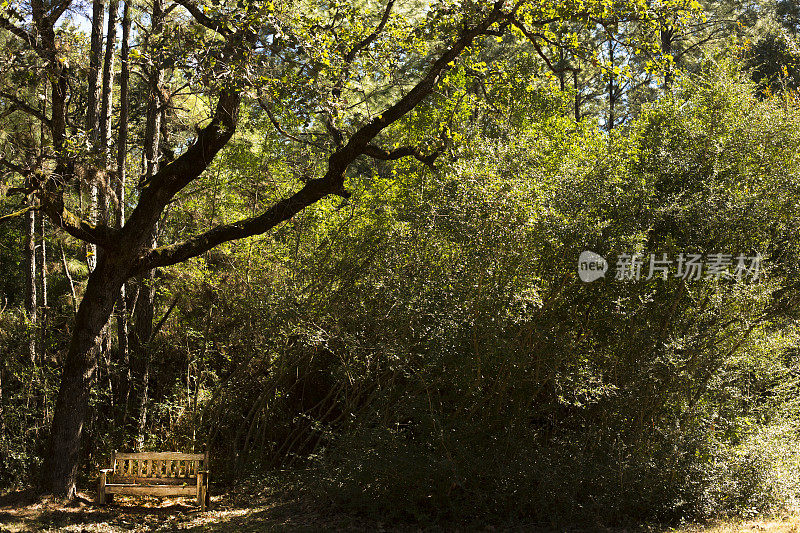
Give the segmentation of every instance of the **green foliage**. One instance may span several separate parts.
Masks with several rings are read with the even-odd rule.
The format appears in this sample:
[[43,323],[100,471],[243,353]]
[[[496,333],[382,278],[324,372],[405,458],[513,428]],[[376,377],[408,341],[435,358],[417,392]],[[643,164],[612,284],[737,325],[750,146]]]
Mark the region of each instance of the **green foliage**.
[[[157,337],[144,348],[151,363],[145,449],[211,449],[217,482],[290,469],[303,494],[340,509],[421,523],[504,521],[561,526],[583,520],[590,525],[750,514],[789,507],[800,498],[798,433],[798,331],[800,132],[794,40],[766,37],[751,50],[747,76],[715,50],[665,87],[657,77],[675,65],[659,37],[667,27],[683,33],[682,53],[713,33],[697,15],[697,2],[668,1],[657,14],[641,1],[523,2],[517,17],[537,28],[534,43],[519,27],[501,36],[484,35],[437,80],[433,94],[373,140],[388,151],[405,145],[439,157],[432,166],[410,158],[388,161],[361,158],[346,173],[350,199],[326,198],[265,235],[222,245],[189,262],[155,273]],[[233,29],[258,25],[265,37],[252,57],[232,56],[212,31],[177,17],[132,56],[143,65],[162,52],[168,86],[187,85],[171,97],[161,157],[164,163],[183,150],[196,133],[188,124],[207,114],[215,91],[232,84],[247,90],[240,129],[205,173],[171,201],[159,238],[173,243],[223,224],[255,216],[324,172],[337,129],[345,137],[372,120],[428,69],[431,55],[457,36],[463,19],[490,10],[488,2],[407,3],[386,15],[386,27],[353,58],[346,58],[382,22],[385,3],[339,1],[324,5],[305,2],[213,2],[200,7]],[[0,235],[0,294],[13,296],[0,302],[0,484],[11,485],[36,475],[71,320],[73,288],[79,297],[89,272],[74,241],[48,239],[67,251],[50,268],[51,303],[45,328],[35,328],[19,310],[24,283],[18,251],[24,231],[11,223]],[[614,262],[606,278],[587,285],[576,277],[577,257],[587,248],[612,259],[624,253],[763,255],[765,275],[755,284],[730,278],[614,280]],[[132,446],[137,429],[125,391],[143,394],[136,361],[119,357],[117,333],[110,329],[100,356],[88,424],[87,463],[98,462],[112,449]],[[618,128],[600,132],[597,119],[609,110],[597,105],[583,122],[572,120],[574,101],[597,100],[610,82],[626,110]],[[38,79],[26,72],[36,59],[20,52],[5,62],[14,73],[4,82],[35,102]],[[141,137],[147,83],[134,81],[132,133]],[[84,70],[85,38],[65,27],[71,61]],[[603,57],[617,36],[643,56]],[[582,66],[572,80],[546,75],[559,51],[558,65]],[[30,340],[41,337],[45,357],[34,364],[24,356]],[[10,118],[0,129],[0,142],[31,124]],[[777,13],[792,22],[792,6],[782,2]],[[81,192],[67,197],[68,207],[81,208]],[[743,6],[726,5],[738,18]]]
[[[555,112],[528,113],[509,130],[475,130],[469,113],[449,126],[461,139],[435,171],[410,162],[362,167],[349,180],[356,193],[349,203],[329,202],[307,211],[279,229],[271,240],[250,242],[207,257],[195,270],[182,268],[181,291],[194,295],[181,305],[181,328],[167,331],[175,365],[182,345],[190,359],[203,358],[201,416],[223,463],[223,477],[278,465],[299,467],[301,484],[318,499],[348,510],[415,521],[513,519],[547,523],[671,520],[777,509],[794,501],[798,487],[788,476],[798,456],[787,446],[795,414],[794,286],[799,262],[795,243],[799,113],[778,100],[755,101],[752,88],[730,68],[689,80],[676,97],[645,107],[641,119],[611,136]],[[756,285],[724,280],[661,280],[580,282],[575,275],[576,256],[587,248],[612,258],[617,253],[763,253],[768,275]],[[397,134],[411,136],[427,121],[423,107]],[[226,159],[230,173],[248,159]],[[559,101],[542,88],[538,101]]]

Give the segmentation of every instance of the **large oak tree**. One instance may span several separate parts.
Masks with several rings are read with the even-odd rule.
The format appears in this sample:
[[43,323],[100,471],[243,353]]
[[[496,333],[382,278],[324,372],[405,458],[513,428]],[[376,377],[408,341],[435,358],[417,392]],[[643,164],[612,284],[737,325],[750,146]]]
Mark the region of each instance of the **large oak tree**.
[[[75,238],[98,248],[96,266],[90,274],[75,320],[54,413],[45,471],[45,489],[59,496],[72,497],[79,460],[80,441],[96,367],[96,346],[127,280],[152,270],[185,261],[229,241],[262,234],[330,194],[347,197],[346,180],[350,168],[359,157],[390,161],[410,156],[431,165],[438,153],[439,132],[430,132],[428,143],[407,146],[393,139],[392,127],[427,99],[465,52],[489,50],[499,38],[526,44],[550,66],[547,57],[560,47],[580,48],[577,38],[580,28],[608,27],[626,20],[639,20],[638,48],[648,39],[656,42],[658,13],[669,10],[681,17],[692,11],[692,1],[594,0],[445,1],[400,3],[392,0],[382,3],[336,0],[322,3],[306,1],[266,2],[201,2],[178,0],[176,4],[142,6],[143,11],[172,17],[149,29],[154,46],[138,55],[142,78],[150,80],[154,114],[168,105],[169,91],[160,86],[160,69],[170,69],[212,109],[209,119],[197,124],[194,137],[175,157],[158,161],[158,151],[144,146],[147,162],[130,201],[135,202],[122,225],[109,221],[123,217],[100,216],[96,223],[89,215],[70,208],[69,197],[77,180],[123,195],[118,179],[126,173],[105,155],[110,144],[127,143],[127,128],[118,127],[116,142],[101,134],[99,143],[76,144],[72,134],[88,123],[75,104],[81,91],[94,97],[89,113],[96,113],[98,58],[93,55],[91,87],[85,88],[59,24],[67,10],[79,8],[70,0],[31,0],[25,4],[3,3],[0,9],[0,31],[12,36],[20,53],[32,57],[46,75],[49,92],[46,113],[6,90],[0,98],[9,114],[20,113],[44,126],[47,158],[28,158],[24,149],[5,148],[0,163],[22,183],[14,191],[28,198],[29,208],[43,212],[54,225]],[[181,191],[198,179],[234,136],[243,106],[259,107],[286,142],[307,146],[325,162],[298,183],[293,191],[257,215],[214,227],[181,241],[155,246],[152,236],[167,207]],[[103,11],[94,6],[95,28]],[[93,31],[93,49],[101,48]],[[134,37],[143,43],[144,28]],[[14,81],[2,80],[5,90]]]

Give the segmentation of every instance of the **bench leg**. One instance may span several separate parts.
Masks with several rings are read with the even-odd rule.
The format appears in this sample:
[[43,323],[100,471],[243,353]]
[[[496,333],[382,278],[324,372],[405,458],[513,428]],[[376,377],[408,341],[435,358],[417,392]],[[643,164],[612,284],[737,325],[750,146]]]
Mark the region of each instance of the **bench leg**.
[[198,472],[197,477],[197,502],[199,506],[201,511],[206,511],[207,507],[207,478],[205,472]]
[[209,508],[207,507],[210,506],[210,473],[206,473],[205,478],[204,496],[205,504],[205,508]]
[[106,486],[106,473],[101,471],[98,486],[97,501],[99,505],[105,505],[106,503],[105,484]]

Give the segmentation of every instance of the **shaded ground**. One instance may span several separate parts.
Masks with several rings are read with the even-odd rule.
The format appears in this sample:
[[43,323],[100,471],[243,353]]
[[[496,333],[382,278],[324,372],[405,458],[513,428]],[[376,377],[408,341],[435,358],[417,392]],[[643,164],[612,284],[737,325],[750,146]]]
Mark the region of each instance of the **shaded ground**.
[[[114,504],[104,507],[96,506],[88,494],[80,493],[77,501],[67,506],[51,501],[37,500],[27,493],[15,492],[0,498],[0,531],[5,532],[150,532],[169,531],[206,532],[234,532],[369,531],[403,532],[422,531],[416,527],[372,521],[341,514],[322,514],[296,502],[286,502],[268,494],[229,494],[213,497],[211,511],[201,514],[190,498],[138,498],[117,496]],[[726,533],[746,532],[800,533],[800,516],[782,518],[669,528],[651,527],[631,529],[574,529],[572,533],[594,531],[612,533]],[[455,528],[448,531],[547,531],[530,525],[505,526],[482,525],[468,528]],[[438,528],[427,531],[446,531]]]
[[213,497],[211,509],[202,514],[190,498],[140,498],[116,496],[113,504],[103,507],[94,504],[92,496],[81,492],[77,501],[67,506],[53,501],[39,501],[24,493],[17,492],[0,498],[0,532],[126,532],[130,531],[145,532],[178,531],[198,532],[202,531],[221,532],[318,531],[322,529],[336,531],[378,531],[386,528],[381,523],[362,521],[345,516],[324,516],[306,509],[296,503],[284,502],[262,495],[229,495]]

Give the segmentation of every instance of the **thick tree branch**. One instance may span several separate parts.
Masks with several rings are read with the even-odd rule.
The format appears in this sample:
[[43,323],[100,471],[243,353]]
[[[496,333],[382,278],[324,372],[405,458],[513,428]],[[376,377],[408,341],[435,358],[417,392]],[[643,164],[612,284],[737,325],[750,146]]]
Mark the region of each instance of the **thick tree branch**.
[[213,19],[207,15],[196,5],[189,0],[175,0],[176,2],[187,10],[197,22],[223,36],[228,37],[232,35],[232,31],[223,24],[223,23]]
[[343,148],[333,153],[329,159],[329,174],[341,176],[351,162],[359,155],[363,154],[365,148],[379,132],[404,116],[432,92],[442,75],[471,43],[478,36],[487,30],[491,25],[505,17],[501,10],[502,2],[496,2],[492,11],[484,19],[474,26],[465,28],[456,40],[432,65],[425,76],[406,94],[381,114],[375,117],[357,131]]
[[210,123],[198,133],[197,139],[182,155],[161,169],[143,184],[139,202],[122,230],[123,236],[130,246],[140,246],[160,216],[163,209],[179,191],[198,177],[209,166],[216,155],[225,145],[234,133],[238,120],[241,97],[236,89],[224,89],[219,98],[215,113]]
[[[33,174],[31,170],[23,167],[12,162],[4,158],[0,158],[0,165],[2,165],[22,176],[27,177]],[[12,188],[6,193],[9,195],[17,193],[23,189],[17,188]],[[24,192],[28,195],[33,189]]]
[[11,108],[13,110],[19,110],[39,120],[49,128],[51,128],[51,122],[41,111],[32,107],[12,94],[0,90],[0,97],[7,100],[12,103]]
[[327,172],[323,177],[308,181],[299,191],[275,204],[260,216],[250,218],[231,224],[220,226],[182,242],[148,251],[140,259],[134,270],[143,271],[157,267],[172,265],[197,256],[222,243],[264,233],[330,194],[348,195],[344,189],[344,173],[356,158],[364,154],[391,154],[369,144],[384,129],[404,116],[433,91],[441,76],[473,41],[478,36],[504,16],[501,10],[502,2],[497,2],[491,12],[479,23],[462,31],[453,44],[433,62],[425,76],[407,93],[394,104],[359,129],[349,140],[346,145],[336,150],[329,158]]
[[432,167],[435,160],[439,155],[441,150],[437,150],[427,155],[422,154],[416,147],[406,146],[400,147],[389,151],[371,144],[365,147],[364,154],[375,159],[387,161],[400,159],[406,157],[412,157],[425,164]]
[[53,224],[77,239],[100,246],[107,249],[113,249],[120,245],[120,238],[119,231],[102,224],[92,224],[80,218],[65,208],[62,197],[58,194],[41,192],[39,195],[41,206],[40,210],[45,213]]
[[5,29],[9,31],[27,43],[29,47],[33,49],[42,57],[43,52],[41,46],[36,41],[35,36],[26,30],[17,26],[9,19],[3,16],[0,16],[0,28]]
[[142,259],[137,267],[137,271],[144,271],[160,266],[166,266],[182,262],[192,257],[196,257],[222,243],[264,233],[284,221],[290,218],[305,208],[332,193],[327,184],[320,179],[308,181],[303,188],[288,198],[278,202],[260,216],[250,218],[231,224],[219,226],[184,242],[150,250]]
[[68,9],[72,2],[72,0],[65,0],[60,3],[54,6],[47,15],[47,19],[49,20],[51,24],[55,24],[64,12]]
[[36,208],[33,206],[27,206],[27,207],[12,213],[6,215],[0,216],[0,225],[13,219],[21,216],[32,210]]

